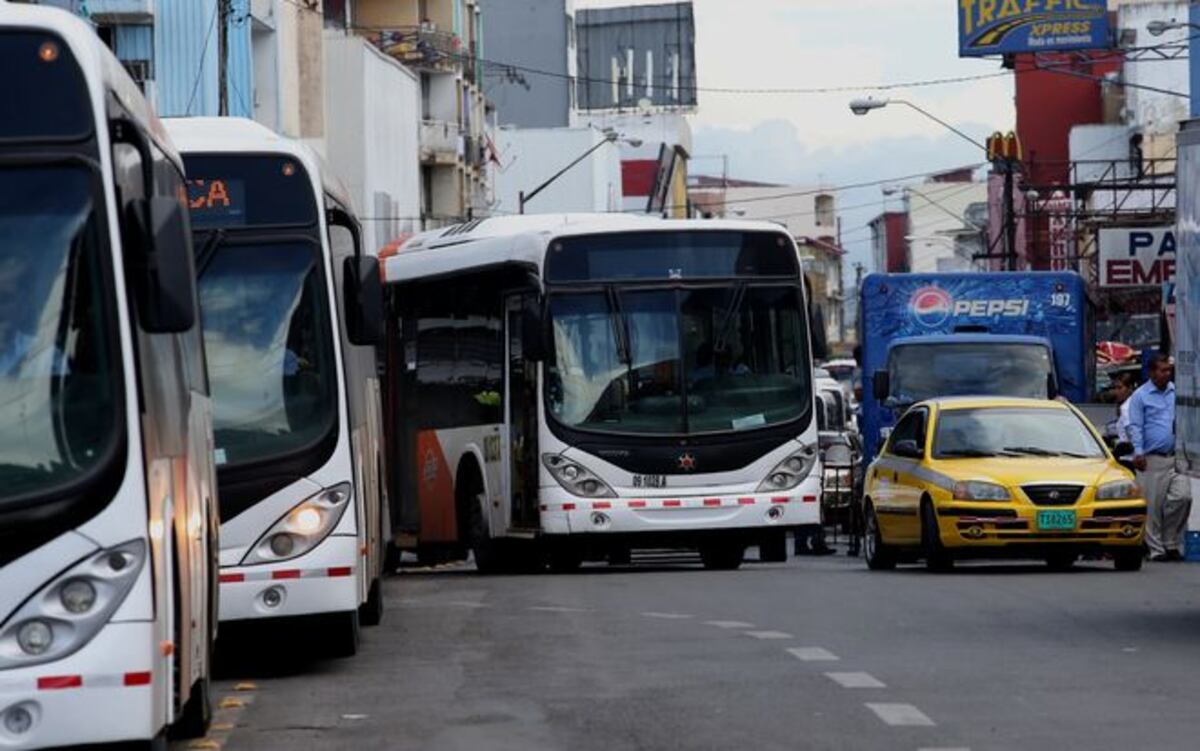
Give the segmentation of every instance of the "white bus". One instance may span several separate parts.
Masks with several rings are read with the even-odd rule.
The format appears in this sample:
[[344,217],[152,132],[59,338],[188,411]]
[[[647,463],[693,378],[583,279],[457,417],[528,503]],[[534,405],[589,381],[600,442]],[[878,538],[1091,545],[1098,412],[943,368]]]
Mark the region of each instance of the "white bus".
[[381,325],[381,286],[377,259],[361,251],[358,226],[344,193],[309,149],[250,120],[235,118],[190,118],[165,121],[185,160],[209,378],[213,392],[215,445],[221,516],[220,593],[222,621],[303,617],[307,627],[323,635],[318,647],[335,656],[356,652],[360,626],[377,624],[382,614],[382,420],[375,350]]
[[718,221],[671,221],[600,215],[493,218],[417,235],[383,263],[391,302],[388,369],[394,531],[399,545],[431,558],[469,548],[482,571],[530,561],[526,553],[537,547],[556,568],[573,568],[585,559],[627,560],[631,548],[696,548],[710,568],[737,568],[750,544],[785,557],[785,532],[818,526],[820,486],[808,318],[798,251],[791,237],[774,224]]
[[202,736],[209,722],[209,669],[216,624],[217,524],[210,410],[180,159],[135,84],[88,25],[61,10],[0,2],[0,246],[0,749],[119,742],[165,746],[167,735]]

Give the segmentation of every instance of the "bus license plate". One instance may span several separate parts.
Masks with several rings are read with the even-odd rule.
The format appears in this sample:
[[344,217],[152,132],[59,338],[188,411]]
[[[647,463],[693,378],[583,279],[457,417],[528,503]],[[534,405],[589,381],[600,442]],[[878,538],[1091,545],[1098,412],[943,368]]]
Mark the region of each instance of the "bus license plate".
[[1052,510],[1044,510],[1038,512],[1037,519],[1038,528],[1041,530],[1060,531],[1065,530],[1070,531],[1075,529],[1076,525],[1076,511]]
[[658,489],[667,487],[666,475],[643,475],[635,474],[633,477],[633,488]]

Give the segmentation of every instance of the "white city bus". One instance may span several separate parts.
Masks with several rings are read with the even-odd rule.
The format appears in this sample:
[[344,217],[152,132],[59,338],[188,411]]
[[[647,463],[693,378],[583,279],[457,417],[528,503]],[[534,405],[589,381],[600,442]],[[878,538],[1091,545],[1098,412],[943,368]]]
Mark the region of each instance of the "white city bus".
[[309,149],[250,120],[234,118],[167,119],[167,128],[178,145],[186,166],[204,335],[214,407],[214,432],[221,519],[220,596],[222,621],[302,617],[325,634],[318,646],[333,655],[348,655],[356,652],[360,624],[373,625],[381,619],[382,529],[382,421],[375,349],[381,323],[381,292],[378,261],[361,251],[358,226],[344,193]]
[[118,742],[165,746],[168,731],[187,736],[204,734],[209,720],[209,668],[216,625],[217,523],[211,425],[181,161],[139,90],[89,26],[62,10],[0,2],[0,246],[0,749]]
[[778,224],[716,221],[674,221],[601,215],[498,217],[416,235],[383,263],[392,306],[387,367],[394,532],[399,545],[429,557],[471,549],[481,570],[529,563],[529,548],[548,555],[552,567],[573,568],[585,559],[626,560],[632,548],[698,548],[706,567],[736,568],[750,544],[780,555],[786,532],[818,525],[820,485],[808,321],[798,249]]

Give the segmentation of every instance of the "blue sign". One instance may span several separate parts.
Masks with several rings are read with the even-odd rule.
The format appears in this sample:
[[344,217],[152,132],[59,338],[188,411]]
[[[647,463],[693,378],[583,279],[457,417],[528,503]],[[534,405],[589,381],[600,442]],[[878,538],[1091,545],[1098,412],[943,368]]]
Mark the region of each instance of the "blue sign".
[[1103,49],[1111,46],[1107,0],[959,0],[959,53],[962,57],[1084,49]]

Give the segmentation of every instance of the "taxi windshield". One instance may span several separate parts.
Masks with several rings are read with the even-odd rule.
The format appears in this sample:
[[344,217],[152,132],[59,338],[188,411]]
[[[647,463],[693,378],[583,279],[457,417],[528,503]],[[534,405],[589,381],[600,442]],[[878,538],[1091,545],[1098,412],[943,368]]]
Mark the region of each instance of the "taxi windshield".
[[1099,458],[1104,456],[1104,451],[1092,433],[1074,413],[1064,409],[1032,408],[975,408],[945,410],[939,415],[934,440],[933,453],[936,458],[970,458],[1000,456],[1035,456],[1081,458]]

